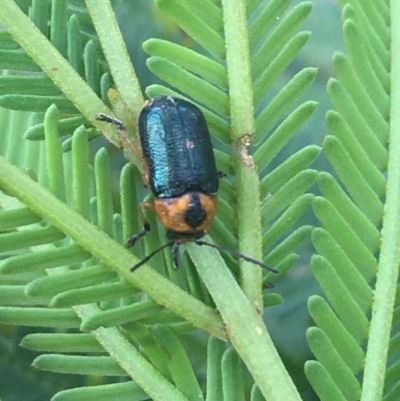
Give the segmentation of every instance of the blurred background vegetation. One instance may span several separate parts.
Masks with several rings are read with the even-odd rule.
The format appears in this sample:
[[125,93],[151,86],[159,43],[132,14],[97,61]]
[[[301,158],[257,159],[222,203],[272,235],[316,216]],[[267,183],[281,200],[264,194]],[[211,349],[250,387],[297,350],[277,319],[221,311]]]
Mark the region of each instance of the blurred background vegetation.
[[[272,98],[297,72],[306,67],[318,67],[318,74],[311,87],[296,104],[309,99],[320,102],[318,108],[301,130],[289,143],[269,167],[267,173],[299,149],[309,144],[321,145],[327,131],[325,124],[325,113],[332,107],[326,92],[327,81],[334,73],[331,60],[335,51],[345,51],[341,30],[341,15],[339,6],[336,0],[315,0],[313,4],[313,10],[300,30],[310,30],[312,34],[309,41],[294,61],[287,69],[268,96]],[[312,324],[307,308],[307,300],[310,295],[321,292],[308,267],[313,250],[311,242],[307,239],[298,250],[300,257],[298,266],[278,281],[274,290],[283,296],[284,302],[277,306],[266,310],[265,315],[266,324],[288,368],[293,372],[292,376],[301,390],[304,399],[315,399],[303,373],[303,365],[305,360],[312,357],[305,338],[306,329]],[[189,47],[195,47],[197,51],[203,51],[170,21],[166,20],[149,0],[124,1],[117,13],[123,34],[135,69],[143,88],[159,81],[146,67],[146,55],[140,45],[149,38],[155,37],[173,41]],[[314,169],[326,171],[331,169],[323,154],[314,162]],[[306,224],[319,225],[310,209],[296,227]],[[292,6],[293,7],[302,0],[294,0]],[[316,185],[310,191],[317,191]]]
[[[298,57],[288,68],[268,96],[272,97],[299,71],[305,67],[318,67],[318,75],[311,87],[299,102],[309,99],[319,101],[319,107],[302,129],[289,143],[270,167],[267,172],[283,161],[297,150],[309,144],[321,145],[326,132],[324,117],[327,110],[331,108],[326,92],[327,80],[334,75],[331,61],[334,51],[345,51],[341,33],[341,22],[340,9],[336,0],[315,0],[313,4],[313,10],[301,30],[308,30],[312,32],[311,38]],[[304,399],[311,400],[317,399],[304,377],[303,366],[305,360],[312,357],[305,339],[306,328],[312,324],[306,307],[308,295],[321,293],[313,277],[307,265],[313,252],[310,241],[306,241],[298,251],[301,256],[298,265],[276,283],[275,290],[283,296],[284,302],[276,307],[268,309],[265,313],[265,319],[269,330]],[[39,371],[29,366],[35,355],[32,351],[25,350],[18,345],[23,336],[34,331],[30,328],[17,328],[10,326],[0,326],[0,397],[2,401],[48,401],[54,393],[63,389],[98,382],[96,377],[87,378],[79,376],[61,375]],[[146,86],[160,82],[146,67],[146,55],[142,49],[142,43],[149,38],[159,38],[169,40],[202,51],[187,35],[157,10],[153,2],[148,0],[122,0],[116,12],[134,66],[144,91]],[[187,339],[182,339],[189,354],[195,357],[192,361],[201,381],[205,381],[206,336],[198,334],[193,342],[193,334]],[[93,152],[102,146],[109,147],[116,178],[119,171],[126,161],[120,151],[106,142],[102,137],[94,142]],[[317,221],[310,210],[298,224],[299,227],[304,224],[317,225]],[[329,169],[326,159],[321,155],[314,164],[314,168],[325,171]],[[302,1],[294,0],[293,6]]]

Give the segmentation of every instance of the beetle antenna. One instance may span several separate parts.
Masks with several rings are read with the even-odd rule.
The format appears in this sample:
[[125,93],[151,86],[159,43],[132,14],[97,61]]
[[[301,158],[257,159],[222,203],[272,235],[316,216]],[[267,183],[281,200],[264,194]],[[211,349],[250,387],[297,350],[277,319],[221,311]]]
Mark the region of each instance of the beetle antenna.
[[133,272],[144,264],[148,261],[155,255],[159,252],[163,250],[164,248],[173,246],[175,243],[172,241],[171,241],[167,243],[158,248],[151,253],[140,261],[140,262],[133,266],[130,270]]
[[263,268],[274,273],[279,273],[278,271],[257,260],[244,255],[232,249],[200,240],[195,240],[194,242],[198,245],[206,245],[216,249],[224,251],[229,253],[239,258],[259,266]]

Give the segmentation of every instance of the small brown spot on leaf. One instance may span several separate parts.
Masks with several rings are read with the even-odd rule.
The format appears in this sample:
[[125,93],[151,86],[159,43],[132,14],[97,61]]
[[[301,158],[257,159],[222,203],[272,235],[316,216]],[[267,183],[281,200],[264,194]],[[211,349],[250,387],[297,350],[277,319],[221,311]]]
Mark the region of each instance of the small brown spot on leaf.
[[249,167],[255,167],[254,159],[253,158],[248,152],[248,147],[250,144],[250,142],[252,135],[248,134],[244,134],[239,138],[237,149],[239,158],[243,164],[244,164]]

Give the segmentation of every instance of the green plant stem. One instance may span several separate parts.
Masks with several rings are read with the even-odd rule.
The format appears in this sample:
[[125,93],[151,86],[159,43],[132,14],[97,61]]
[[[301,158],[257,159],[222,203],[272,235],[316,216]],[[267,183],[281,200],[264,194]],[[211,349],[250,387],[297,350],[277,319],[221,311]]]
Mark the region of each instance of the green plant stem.
[[207,306],[184,291],[149,267],[144,265],[134,273],[130,273],[130,268],[137,263],[139,259],[81,216],[73,211],[66,205],[60,201],[46,189],[31,179],[17,168],[0,156],[0,188],[4,189],[6,193],[16,197],[28,207],[37,214],[42,216],[57,228],[64,232],[105,264],[117,272],[136,287],[146,291],[156,302],[166,306],[198,327],[202,328],[218,338],[226,339],[222,327],[220,318],[211,307]]
[[[246,4],[245,0],[222,0],[225,28],[225,33],[230,101],[230,112],[232,128],[232,135],[236,157],[236,185],[238,197],[238,227],[240,252],[260,260],[262,256],[261,219],[261,209],[258,171],[253,159],[248,152],[251,137],[255,130],[251,71],[247,27]],[[260,268],[241,260],[241,284],[243,291],[257,309],[262,310],[262,273]]]
[[223,319],[227,336],[245,363],[264,396],[269,401],[300,401],[301,399],[272,342],[261,316],[255,309],[238,285],[219,253],[213,249],[206,253],[202,248],[193,244],[188,244],[187,249],[196,266],[201,277],[212,297]]
[[25,50],[32,58],[78,108],[86,118],[92,122],[96,127],[101,128],[108,140],[118,147],[120,146],[120,140],[113,127],[106,125],[95,120],[99,113],[104,113],[112,116],[112,113],[104,104],[68,62],[39,30],[35,26],[32,22],[20,9],[13,0],[3,0],[1,3],[0,24],[4,26],[13,37]]
[[[381,399],[383,391],[388,348],[389,344],[400,260],[400,214],[399,210],[400,198],[400,171],[399,167],[400,153],[400,78],[397,74],[393,73],[391,79],[391,111],[388,173],[386,201],[382,233],[382,244],[374,298],[365,367],[361,401],[372,401]],[[400,5],[399,1],[392,1],[391,6],[391,22],[392,32],[391,55],[392,59],[391,71],[400,71]]]
[[116,20],[115,15],[109,0],[84,0],[88,9],[94,24],[115,83],[122,98],[128,107],[132,112],[135,123],[138,115],[143,106],[144,101],[141,91],[140,85],[126,49],[126,46]]

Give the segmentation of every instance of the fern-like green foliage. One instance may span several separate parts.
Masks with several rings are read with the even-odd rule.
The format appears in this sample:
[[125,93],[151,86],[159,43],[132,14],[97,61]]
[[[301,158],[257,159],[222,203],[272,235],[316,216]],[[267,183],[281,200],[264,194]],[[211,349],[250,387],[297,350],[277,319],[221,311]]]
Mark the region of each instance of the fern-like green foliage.
[[[312,269],[327,298],[312,296],[309,300],[309,310],[317,326],[309,329],[307,339],[317,360],[306,363],[306,374],[321,400],[359,400],[378,400],[397,400],[400,396],[398,379],[399,373],[396,355],[396,318],[391,322],[395,301],[399,253],[393,248],[385,250],[385,245],[397,237],[390,225],[397,224],[397,210],[390,214],[390,202],[397,201],[389,194],[391,185],[398,186],[395,171],[397,162],[388,165],[388,153],[396,146],[393,140],[389,149],[390,86],[389,82],[390,60],[389,9],[384,1],[371,2],[341,1],[344,40],[348,54],[336,53],[332,59],[337,78],[329,80],[327,87],[328,94],[335,109],[328,112],[325,119],[330,134],[324,140],[323,149],[337,177],[323,171],[317,179],[322,196],[314,198],[312,206],[323,227],[312,230],[312,240],[318,254],[312,258]],[[390,358],[385,375],[386,355]],[[378,256],[380,261],[377,274]],[[380,231],[383,224],[383,236]]]
[[[132,252],[122,248],[127,238],[141,229],[136,208],[142,199],[140,171],[143,167],[133,146],[137,144],[136,119],[144,98],[120,36],[109,0],[66,1],[3,0],[0,22],[7,30],[0,33],[0,68],[7,70],[0,78],[0,247],[0,323],[45,328],[46,332],[30,333],[22,339],[22,346],[40,353],[33,363],[39,370],[98,377],[97,386],[64,383],[54,390],[54,400],[100,399],[131,400],[301,400],[271,341],[259,314],[261,308],[281,302],[279,295],[261,289],[277,277],[236,260],[189,244],[181,256],[183,269],[174,270],[168,249],[132,275],[128,269],[165,240],[153,214],[146,215],[154,229]],[[317,102],[300,100],[317,75],[314,67],[301,69],[274,95],[278,80],[309,39],[310,32],[298,30],[313,8],[310,1],[293,5],[291,0],[221,0],[156,0],[156,7],[192,39],[190,48],[162,39],[148,39],[143,45],[149,70],[168,85],[151,85],[145,89],[148,98],[163,94],[189,99],[202,109],[215,142],[218,168],[229,176],[220,182],[219,207],[210,236],[217,243],[260,258],[283,273],[298,261],[297,248],[310,234],[318,254],[312,258],[312,270],[327,298],[311,296],[308,309],[317,326],[309,329],[306,337],[317,360],[306,363],[306,375],[321,400],[371,400],[385,390],[385,401],[399,399],[396,362],[387,371],[384,388],[372,362],[384,354],[390,337],[379,332],[379,321],[392,316],[396,286],[390,283],[391,305],[386,311],[381,278],[376,276],[379,245],[397,236],[387,227],[388,240],[379,233],[384,224],[383,204],[392,169],[388,168],[390,68],[389,5],[383,0],[364,2],[342,0],[343,33],[349,55],[334,55],[336,78],[328,82],[328,93],[335,110],[327,113],[328,134],[322,147],[337,176],[309,168],[322,149],[315,145],[306,146],[275,167],[275,159],[314,112]],[[99,128],[114,145],[121,146],[129,160],[114,181],[110,165],[110,151],[103,147],[91,155],[89,142],[98,135]],[[128,126],[128,138],[94,119],[101,112],[116,115]],[[207,370],[194,368],[194,348],[207,349]],[[304,225],[302,218],[311,205],[323,228]],[[397,253],[391,260],[389,244],[381,271],[398,266]],[[394,330],[388,354],[395,361],[398,340]],[[252,375],[251,390],[242,373],[242,360]],[[322,196],[316,197],[307,191],[317,181]],[[197,331],[199,327],[210,334],[207,345]],[[374,300],[378,324],[370,319]]]

